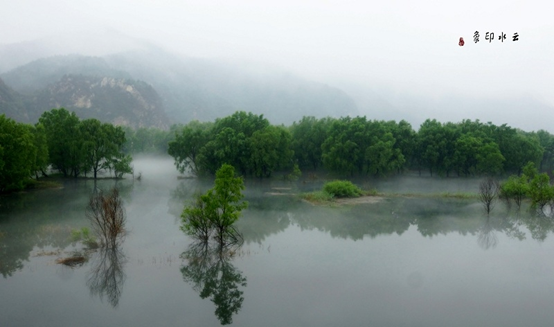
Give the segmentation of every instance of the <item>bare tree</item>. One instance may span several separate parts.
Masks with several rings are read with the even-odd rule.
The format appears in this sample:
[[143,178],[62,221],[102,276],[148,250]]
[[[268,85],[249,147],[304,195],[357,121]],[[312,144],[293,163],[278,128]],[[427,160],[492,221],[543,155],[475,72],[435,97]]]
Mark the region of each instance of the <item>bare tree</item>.
[[89,201],[88,209],[86,214],[88,219],[91,221],[93,229],[99,239],[102,246],[115,248],[121,240],[124,234],[125,216],[125,211],[119,193],[118,189],[114,187],[106,196],[102,190],[92,195]]
[[483,204],[488,215],[494,206],[494,199],[498,196],[499,188],[499,183],[494,178],[488,177],[480,183],[479,190],[479,199]]

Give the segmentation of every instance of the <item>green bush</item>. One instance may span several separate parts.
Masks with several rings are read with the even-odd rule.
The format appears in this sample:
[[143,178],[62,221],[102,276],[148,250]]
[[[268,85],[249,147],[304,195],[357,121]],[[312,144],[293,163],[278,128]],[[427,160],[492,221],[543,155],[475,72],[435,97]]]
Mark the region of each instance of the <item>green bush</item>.
[[347,197],[358,197],[362,195],[362,190],[351,182],[349,181],[336,180],[331,182],[326,183],[323,188],[324,192],[330,194],[334,197],[340,198]]
[[82,241],[83,243],[84,244],[90,248],[97,248],[98,244],[95,237],[91,234],[89,228],[85,227],[84,227],[80,229],[75,229],[71,231],[71,241],[73,242],[77,242]]

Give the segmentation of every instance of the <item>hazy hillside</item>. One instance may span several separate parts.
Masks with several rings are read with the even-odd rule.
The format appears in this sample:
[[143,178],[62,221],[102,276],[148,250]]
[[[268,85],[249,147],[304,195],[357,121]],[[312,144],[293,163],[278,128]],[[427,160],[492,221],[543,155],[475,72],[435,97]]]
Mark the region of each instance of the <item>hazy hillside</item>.
[[28,121],[29,119],[27,112],[23,103],[22,96],[6,85],[2,79],[0,79],[0,114],[6,114],[7,117],[14,119],[18,121]]
[[[155,107],[163,107],[171,122],[184,123],[195,119],[208,121],[231,114],[238,110],[250,111],[259,114],[263,114],[274,123],[284,123],[289,124],[306,116],[312,115],[317,117],[330,116],[335,117],[358,114],[357,106],[347,94],[337,88],[303,79],[280,68],[241,62],[189,58],[172,54],[155,47],[139,50],[128,51],[101,57],[93,57],[78,55],[54,56],[38,59],[1,74],[7,85],[24,95],[32,95],[31,100],[24,102],[30,107],[31,116],[35,117],[42,107],[64,102],[69,103],[68,107],[79,108],[74,100],[60,102],[61,98],[69,99],[67,94],[55,96],[51,86],[67,75],[141,80],[149,84],[160,95],[161,103],[156,103]],[[87,111],[100,113],[100,103],[96,102],[95,109]],[[119,100],[113,100],[121,105],[125,104]],[[132,121],[132,117],[126,117],[127,121]],[[35,101],[46,101],[39,104]]]
[[290,123],[303,117],[311,115],[320,117],[329,116],[335,117],[358,114],[357,108],[353,100],[341,90],[330,86],[305,80],[282,69],[247,63],[180,57],[151,47],[147,50],[122,53],[106,57],[107,62],[113,67],[129,72],[132,76],[151,83],[162,96],[168,116],[180,122],[185,122],[193,119],[210,120],[230,114],[238,110],[250,111],[257,114],[264,114],[272,123]]
[[60,80],[35,93],[31,96],[26,97],[25,104],[29,113],[29,117],[32,122],[36,121],[43,112],[52,108],[62,107],[75,112],[80,118],[95,118],[116,124],[136,127],[151,126],[166,128],[169,124],[160,99],[156,91],[148,84],[144,82],[112,77],[100,76],[64,75]]
[[123,78],[131,78],[129,74],[122,71],[115,70],[110,67],[103,58],[77,55],[69,55],[67,56],[55,56],[38,59],[7,72],[0,75],[5,82],[18,92],[25,94],[30,94],[60,80],[65,75],[76,75],[105,76]]

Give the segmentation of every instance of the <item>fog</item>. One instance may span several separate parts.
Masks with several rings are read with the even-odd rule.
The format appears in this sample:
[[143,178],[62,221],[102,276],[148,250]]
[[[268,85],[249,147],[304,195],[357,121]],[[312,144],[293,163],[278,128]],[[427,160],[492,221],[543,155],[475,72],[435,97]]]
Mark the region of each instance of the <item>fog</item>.
[[[0,28],[7,33],[0,34],[0,73],[34,59],[37,54],[46,55],[77,53],[93,55],[101,55],[139,48],[152,44],[183,56],[247,63],[289,71],[303,78],[340,88],[355,100],[360,114],[379,119],[407,119],[416,129],[425,118],[436,118],[442,121],[458,121],[465,118],[503,123],[529,130],[545,129],[554,132],[548,123],[554,112],[554,95],[552,91],[554,45],[551,36],[554,30],[550,14],[554,9],[554,4],[546,1],[466,1],[462,3],[391,1],[378,3],[357,1],[235,1],[231,2],[162,0],[154,2],[131,0],[97,1],[35,0],[3,1]],[[484,39],[487,32],[493,32],[496,38],[490,42]],[[473,43],[474,31],[480,32],[480,42]],[[465,41],[463,48],[457,44],[461,36]],[[507,38],[502,43],[498,38],[504,32]],[[512,41],[513,33],[518,33],[519,41]]]

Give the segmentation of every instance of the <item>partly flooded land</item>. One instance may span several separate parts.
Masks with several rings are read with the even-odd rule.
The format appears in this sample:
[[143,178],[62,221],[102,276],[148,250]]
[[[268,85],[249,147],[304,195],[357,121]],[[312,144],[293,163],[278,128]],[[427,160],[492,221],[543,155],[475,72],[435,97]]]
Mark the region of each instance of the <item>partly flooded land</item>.
[[[498,202],[489,217],[485,215],[481,204],[475,199],[440,197],[371,197],[372,201],[332,207],[310,205],[292,194],[321,188],[321,182],[296,185],[278,181],[246,183],[246,196],[249,206],[237,223],[245,241],[243,245],[222,255],[212,249],[199,247],[179,229],[182,206],[197,192],[211,187],[211,182],[179,178],[170,158],[135,161],[135,170],[142,172],[142,180],[66,180],[63,188],[36,191],[2,197],[0,205],[0,286],[0,326],[143,326],[162,325],[213,326],[224,324],[245,326],[549,326],[554,318],[549,306],[554,300],[553,221]],[[55,261],[83,250],[83,244],[71,241],[71,231],[88,225],[84,212],[89,196],[95,187],[107,189],[116,185],[120,189],[127,215],[127,234],[119,249],[109,251],[100,249],[89,252],[86,260],[73,266],[58,265]],[[461,179],[442,180],[404,176],[372,182],[371,187],[383,193],[474,193],[479,180]]]

